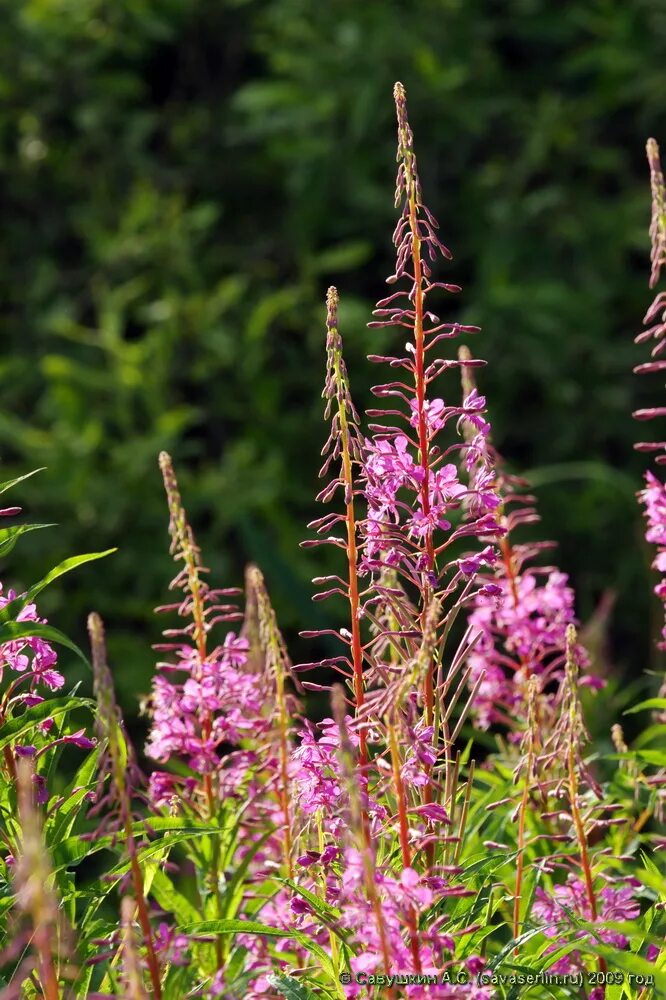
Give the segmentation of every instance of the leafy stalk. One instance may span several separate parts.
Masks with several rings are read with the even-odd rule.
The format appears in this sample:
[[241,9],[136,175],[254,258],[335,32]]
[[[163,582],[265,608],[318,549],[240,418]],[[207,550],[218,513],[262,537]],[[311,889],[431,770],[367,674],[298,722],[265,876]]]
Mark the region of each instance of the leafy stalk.
[[115,700],[112,676],[108,664],[104,628],[99,614],[91,613],[88,619],[88,624],[93,664],[94,688],[98,704],[98,718],[107,744],[111,767],[111,780],[115,788],[124,840],[129,860],[136,907],[146,949],[148,967],[155,1000],[160,1000],[162,993],[161,979],[154,938],[144,890],[144,878],[133,830],[133,820],[129,789],[127,783],[127,742],[123,729],[122,720]]
[[279,797],[283,818],[283,856],[289,879],[294,877],[292,849],[292,820],[290,806],[289,769],[290,746],[290,725],[287,701],[286,683],[291,671],[291,664],[284,641],[278,627],[276,616],[270,601],[262,573],[255,565],[247,573],[248,591],[252,593],[257,606],[259,641],[265,657],[265,669],[273,684],[277,704],[279,755]]

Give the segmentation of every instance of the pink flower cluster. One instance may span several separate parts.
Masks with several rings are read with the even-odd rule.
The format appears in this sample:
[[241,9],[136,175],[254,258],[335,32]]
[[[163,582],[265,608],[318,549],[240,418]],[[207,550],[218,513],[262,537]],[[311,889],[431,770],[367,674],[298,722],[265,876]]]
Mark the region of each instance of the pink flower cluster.
[[[431,537],[438,531],[448,532],[447,545],[464,536],[489,537],[500,533],[494,513],[500,502],[494,489],[492,472],[470,488],[461,482],[457,465],[446,461],[447,453],[433,457],[428,473],[428,510],[424,510],[424,467],[415,460],[416,443],[405,433],[394,431],[366,439],[362,474],[365,481],[364,493],[368,504],[367,519],[364,526],[365,544],[364,567],[375,570],[382,565],[403,566],[415,574],[429,568],[423,554],[419,555],[424,539]],[[478,397],[462,407],[447,406],[441,397],[425,401],[424,408],[428,438],[431,442],[448,421],[478,414],[485,405],[484,397]],[[464,503],[475,512],[474,524],[459,524],[452,530],[451,514]],[[410,425],[415,428],[417,420],[415,400],[410,400]]]
[[[63,676],[55,667],[58,658],[55,649],[46,641],[37,637],[27,637],[0,645],[0,682],[2,682],[5,669],[9,669],[22,675],[11,683],[8,694],[13,704],[22,703],[27,707],[38,704],[45,699],[38,693],[37,688],[45,687],[52,691],[58,690],[64,686],[65,680]],[[38,617],[35,604],[24,605],[16,617],[17,622],[32,622],[44,624],[45,620]],[[0,582],[0,609],[16,600],[17,594],[10,589],[5,597]],[[29,689],[21,691],[21,687]]]
[[[552,894],[548,894],[543,888],[537,888],[532,914],[535,918],[543,923],[543,932],[547,937],[557,939],[548,947],[547,952],[557,951],[568,939],[561,936],[564,930],[572,927],[571,914],[583,920],[599,924],[594,933],[605,943],[623,949],[628,947],[628,938],[622,933],[603,926],[604,922],[633,922],[641,913],[635,890],[641,885],[637,880],[629,879],[622,883],[608,884],[597,894],[598,912],[594,920],[585,886],[580,878],[570,873],[565,884],[554,886]],[[558,974],[569,974],[585,969],[580,951],[571,951],[553,963],[549,971]],[[591,938],[590,933],[584,929],[577,929],[573,938],[583,941]]]
[[520,717],[525,702],[527,681],[534,673],[541,677],[543,686],[561,675],[567,626],[575,622],[573,589],[569,586],[567,575],[556,570],[528,570],[512,580],[499,574],[493,579],[499,591],[496,595],[479,592],[474,599],[474,607],[468,618],[470,626],[481,634],[469,658],[472,684],[482,677],[475,701],[478,724],[485,729],[497,722],[513,726]]
[[[659,147],[653,138],[647,141],[647,153],[650,172],[652,199],[652,212],[650,229],[652,266],[649,285],[653,289],[659,281],[662,269],[666,266],[666,191],[660,159]],[[657,546],[657,553],[652,566],[663,576],[654,591],[664,605],[666,602],[666,583],[664,576],[666,569],[666,487],[652,472],[647,471],[645,487],[639,494],[639,500],[643,505],[647,523],[646,540]],[[657,293],[643,321],[646,327],[635,339],[637,344],[654,340],[650,360],[635,367],[634,372],[641,375],[661,372],[665,362],[661,359],[666,343],[666,290]],[[640,451],[654,454],[657,465],[666,465],[666,441],[641,442],[635,446]],[[642,422],[666,416],[666,407],[658,406],[635,411],[633,416]],[[659,648],[666,649],[666,626],[665,622]]]
[[[59,690],[66,684],[63,674],[57,669],[58,655],[52,645],[41,637],[28,636],[0,644],[0,684],[8,680],[0,701],[0,724],[45,701],[45,692]],[[47,717],[36,723],[30,735],[31,742],[14,743],[7,751],[11,758],[29,758],[34,761],[33,783],[37,802],[44,805],[49,799],[49,792],[44,774],[37,769],[38,762],[51,750],[60,745],[72,745],[83,750],[94,748],[95,744],[82,730],[58,736],[50,736],[55,724],[53,717]],[[14,619],[21,623],[32,622],[38,624],[46,624],[46,620],[39,617],[34,603],[27,603],[20,610]],[[0,607],[6,607],[17,599],[16,593],[10,589],[4,596],[0,582]]]
[[[477,639],[469,658],[470,684],[475,690],[474,709],[478,725],[484,729],[497,722],[513,729],[524,724],[528,680],[533,676],[539,676],[541,695],[554,700],[562,676],[567,626],[576,623],[573,592],[567,575],[555,568],[530,566],[529,560],[551,544],[514,544],[513,533],[519,526],[539,520],[531,498],[522,494],[523,482],[503,472],[501,460],[490,442],[491,424],[472,411],[463,418],[466,439],[464,465],[468,472],[471,486],[483,497],[486,483],[490,482],[499,507],[498,517],[503,534],[500,544],[501,557],[491,549],[472,555],[459,563],[464,572],[477,573],[485,585],[474,593],[468,622]],[[581,667],[589,662],[584,649],[578,646],[578,661]],[[479,400],[474,386],[466,393],[465,402]],[[581,683],[598,684],[596,678],[586,677]],[[463,385],[468,384],[471,378],[463,376]]]
[[[260,676],[243,671],[248,645],[246,640],[229,632],[222,646],[215,650],[203,661],[192,647],[184,644],[177,652],[177,663],[163,666],[170,678],[177,672],[183,675],[182,679],[172,680],[159,673],[154,679],[151,706],[152,724],[146,748],[147,755],[162,764],[173,758],[180,759],[196,773],[212,773],[220,767],[222,747],[237,746],[245,737],[267,731],[270,723],[265,710],[265,694]],[[151,776],[151,789],[162,802],[171,790],[171,775],[158,771]]]
[[[664,605],[666,614],[666,486],[649,470],[646,474],[645,487],[639,494],[639,500],[643,505],[647,523],[646,540],[657,547],[657,552],[652,564],[653,568],[662,576],[659,582],[655,587],[654,591]],[[658,645],[660,649],[666,649],[666,621],[661,630],[662,639]]]

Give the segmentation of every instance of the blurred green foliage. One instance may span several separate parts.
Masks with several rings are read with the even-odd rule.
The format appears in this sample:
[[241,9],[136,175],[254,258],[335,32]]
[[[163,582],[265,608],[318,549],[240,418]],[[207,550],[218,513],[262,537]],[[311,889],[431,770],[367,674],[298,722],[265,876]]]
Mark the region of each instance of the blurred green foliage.
[[[86,568],[43,602],[54,623],[82,640],[85,615],[93,606],[106,618],[124,695],[146,689],[158,627],[151,615],[171,575],[157,453],[164,447],[174,454],[185,501],[216,580],[237,584],[247,559],[261,562],[287,633],[321,622],[322,609],[309,604],[317,557],[297,548],[313,513],[318,453],[326,433],[321,423],[324,288],[335,281],[343,294],[342,320],[354,392],[364,405],[374,374],[363,355],[379,341],[364,325],[391,268],[394,162],[393,81],[401,78],[407,89],[424,190],[455,258],[445,277],[465,286],[449,313],[485,328],[475,349],[490,362],[481,376],[501,448],[515,469],[534,470],[546,536],[560,540],[559,562],[574,576],[582,617],[590,616],[605,589],[616,589],[612,653],[621,668],[639,672],[651,655],[645,627],[650,607],[649,560],[633,495],[645,461],[631,452],[636,433],[629,412],[660,387],[637,385],[630,369],[641,353],[631,343],[647,304],[649,191],[643,144],[650,133],[666,141],[666,8],[661,0],[505,0],[364,0],[0,0],[1,358],[0,451],[4,478],[43,464],[47,470],[23,485],[23,501],[33,518],[59,521],[59,531],[27,537],[11,571],[19,587],[68,554],[119,545],[110,560]],[[310,658],[305,643],[295,640],[296,659]]]

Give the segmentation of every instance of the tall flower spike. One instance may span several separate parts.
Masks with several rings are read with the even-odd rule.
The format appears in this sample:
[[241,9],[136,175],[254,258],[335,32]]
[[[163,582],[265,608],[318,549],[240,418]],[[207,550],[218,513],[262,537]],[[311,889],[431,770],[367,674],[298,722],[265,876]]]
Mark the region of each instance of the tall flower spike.
[[265,659],[261,643],[258,609],[258,601],[255,583],[255,572],[257,568],[252,564],[247,564],[245,571],[245,605],[243,617],[243,624],[240,632],[241,636],[248,644],[245,668],[249,673],[261,673],[265,667]]
[[[100,763],[100,771],[105,773],[108,767],[111,779],[109,791],[103,800],[105,809],[111,804],[117,807],[123,828],[126,821],[131,822],[132,810],[128,777],[132,792],[136,792],[142,781],[136,762],[134,749],[128,739],[123,718],[116,700],[112,675],[108,665],[104,627],[101,617],[93,611],[88,617],[88,631],[91,649],[93,672],[93,690],[97,705],[97,727],[100,738],[105,744],[104,755]],[[102,799],[98,792],[97,803]]]
[[298,688],[300,683],[291,673],[291,663],[265,584],[263,576],[258,567],[254,566],[247,571],[248,591],[253,593],[256,606],[259,640],[265,663],[266,676],[272,685],[277,705],[277,715],[279,754],[279,796],[283,819],[283,857],[289,877],[293,879],[292,836],[292,820],[290,807],[289,767],[290,745],[290,720],[294,713],[288,702],[287,681],[291,675]]
[[[662,268],[666,266],[666,191],[663,174],[661,169],[659,148],[654,138],[647,141],[647,155],[650,169],[652,202],[652,209],[650,230],[651,246],[651,272],[649,284],[650,288],[655,287],[659,280]],[[638,374],[646,374],[666,371],[666,359],[661,358],[665,346],[666,328],[666,291],[658,292],[644,318],[643,322],[646,327],[635,339],[636,343],[643,343],[651,340],[655,341],[651,354],[652,360],[634,367],[634,372]],[[666,441],[642,442],[635,446],[637,450],[656,453],[656,464],[666,464]],[[646,421],[666,415],[666,406],[659,406],[636,410],[633,415],[638,421]]]
[[578,686],[579,669],[576,648],[576,632],[573,625],[568,625],[566,639],[566,671],[563,685],[559,724],[553,739],[545,748],[546,755],[551,749],[565,764],[566,774],[561,783],[565,786],[579,852],[580,864],[583,875],[587,899],[592,920],[597,920],[598,908],[587,836],[581,810],[580,795],[582,783],[592,789],[600,801],[603,797],[602,791],[583,759],[582,749],[589,739],[583,716]]
[[[103,622],[98,614],[92,612],[87,620],[91,645],[93,665],[94,689],[98,705],[98,716],[101,733],[106,740],[111,776],[111,790],[105,799],[107,806],[109,800],[114,801],[118,812],[120,826],[128,854],[135,899],[131,901],[132,910],[136,907],[146,949],[148,966],[155,1000],[161,1000],[161,979],[151,923],[144,891],[144,875],[139,861],[137,847],[132,826],[131,794],[128,785],[128,776],[136,781],[138,769],[133,758],[133,752],[125,733],[122,717],[115,699],[112,676],[108,665]],[[127,900],[123,900],[123,908],[127,905]]]
[[[424,204],[403,84],[395,83],[394,94],[397,122],[397,170],[395,202],[401,211],[392,237],[396,252],[395,272],[386,280],[389,285],[401,283],[403,287],[377,302],[369,328],[396,328],[407,340],[404,356],[369,355],[372,362],[388,364],[395,374],[391,381],[372,387],[373,394],[393,407],[367,410],[367,417],[383,421],[368,424],[372,438],[365,441],[363,475],[367,512],[363,527],[363,569],[371,572],[373,579],[364,611],[376,600],[377,586],[387,566],[395,569],[411,600],[401,602],[397,592],[392,595],[398,627],[392,637],[391,647],[398,650],[398,664],[415,662],[423,648],[431,650],[430,662],[423,664],[421,688],[417,695],[423,712],[422,726],[430,745],[427,755],[432,761],[419,790],[424,808],[433,804],[436,789],[432,771],[444,739],[448,772],[452,763],[446,726],[448,711],[438,712],[435,684],[455,600],[468,584],[452,551],[462,538],[491,541],[499,534],[493,510],[480,504],[474,517],[463,521],[460,511],[470,491],[459,480],[459,469],[451,457],[459,457],[460,437],[444,447],[439,433],[456,429],[466,407],[447,405],[443,398],[429,398],[430,385],[442,374],[461,365],[459,360],[436,357],[438,345],[479,328],[441,320],[429,308],[429,295],[436,289],[457,293],[459,286],[433,280],[431,266],[440,256],[450,260],[451,253],[437,236],[438,222]],[[441,601],[442,613],[432,642],[423,643],[430,608],[435,600]],[[430,866],[435,857],[434,843],[426,844],[425,861]],[[481,416],[486,401],[477,398],[471,402],[475,413]],[[372,640],[375,649],[382,644],[381,634]]]
[[[396,249],[396,271],[386,280],[391,284],[406,279],[407,287],[378,302],[371,328],[396,327],[410,332],[404,357],[371,355],[369,359],[408,372],[412,382],[397,380],[372,388],[378,398],[395,399],[407,409],[368,410],[368,417],[397,417],[398,425],[370,424],[373,440],[366,442],[365,476],[368,517],[365,528],[364,565],[377,573],[386,565],[395,566],[410,587],[420,592],[417,620],[412,622],[413,639],[408,642],[410,657],[415,654],[433,595],[442,588],[444,575],[451,566],[438,567],[438,561],[455,539],[465,536],[492,537],[498,529],[490,511],[479,511],[478,518],[451,531],[450,514],[458,508],[466,491],[458,479],[456,466],[447,461],[452,448],[444,450],[434,442],[440,431],[463,414],[463,408],[447,406],[442,399],[427,400],[428,387],[442,372],[459,366],[460,361],[430,357],[436,345],[463,332],[474,333],[479,328],[444,322],[426,308],[427,296],[436,288],[457,293],[458,286],[432,281],[431,264],[439,256],[452,256],[437,235],[438,223],[423,203],[412,134],[407,115],[405,88],[398,82],[394,89],[398,129],[396,203],[402,210],[392,238]],[[433,666],[425,672],[423,695],[427,725],[432,726],[434,718]],[[474,406],[481,412],[484,404],[482,399]]]
[[[173,759],[191,772],[183,777],[163,771],[152,772],[150,790],[155,804],[172,806],[180,797],[182,808],[190,808],[209,821],[216,817],[223,796],[222,781],[229,755],[220,752],[223,747],[240,745],[250,732],[256,736],[270,728],[270,721],[263,715],[263,678],[245,670],[248,640],[229,631],[222,645],[212,646],[209,642],[211,631],[217,623],[235,621],[242,617],[228,597],[239,593],[238,588],[212,589],[205,580],[206,569],[185,512],[171,460],[167,453],[162,452],[159,460],[167,496],[170,518],[171,553],[180,566],[169,588],[183,593],[180,600],[157,610],[175,612],[188,623],[163,632],[168,641],[154,648],[171,654],[172,659],[159,662],[148,707],[152,722],[146,754],[161,763]],[[214,852],[207,875],[207,884],[212,897],[220,901],[219,852]],[[222,962],[222,941],[218,938],[215,944],[219,969]]]
[[[159,455],[159,464],[162,472],[170,516],[169,531],[171,538],[170,552],[176,561],[182,561],[183,568],[172,581],[171,588],[178,588],[184,591],[185,598],[178,608],[179,615],[191,618],[191,624],[184,632],[191,635],[198,661],[194,668],[195,682],[203,678],[203,665],[207,657],[206,599],[208,588],[202,577],[203,571],[201,556],[183,506],[171,458],[165,451]],[[212,777],[208,768],[203,776],[204,791],[210,816],[214,811],[214,797]],[[211,736],[212,724],[211,714],[204,709],[200,718],[202,743],[208,744]]]
[[661,268],[666,266],[666,191],[661,167],[659,147],[656,141],[652,138],[647,140],[646,149],[651,176],[652,212],[650,229],[651,245],[651,257],[652,269],[649,284],[651,288],[655,287],[659,280]]
[[[468,365],[471,355],[466,345],[459,348],[463,395],[469,414],[461,420],[465,442],[464,461],[469,477],[472,513],[479,497],[488,491],[495,491],[498,519],[504,533],[499,541],[500,559],[493,559],[494,553],[489,550],[463,560],[464,569],[469,572],[483,568],[480,577],[487,585],[475,593],[467,622],[480,637],[469,659],[471,669],[470,682],[480,684],[474,703],[477,718],[483,729],[498,721],[511,729],[524,726],[528,718],[528,692],[530,677],[538,677],[541,724],[551,724],[556,692],[553,681],[561,682],[564,672],[567,625],[575,623],[574,594],[566,575],[556,568],[529,565],[535,557],[555,544],[550,542],[524,544],[516,541],[514,532],[522,526],[539,522],[534,497],[527,493],[528,482],[506,472],[502,459],[492,444],[490,424],[471,411],[471,402],[478,397],[476,382]],[[580,664],[588,662],[586,652],[580,647],[577,654]],[[596,680],[588,677],[585,682],[592,683]]]
[[186,594],[184,602],[178,612],[184,616],[191,616],[192,624],[189,630],[200,659],[205,661],[207,650],[206,605],[205,600],[208,588],[201,575],[206,571],[202,566],[200,552],[185,513],[171,459],[165,451],[159,455],[159,462],[163,477],[170,515],[169,531],[171,538],[171,553],[176,561],[182,561],[183,569],[177,574],[172,583],[172,588],[181,588]]
[[[157,666],[171,676],[176,672],[187,676],[183,683],[173,683],[162,674],[155,678],[150,708],[153,723],[147,748],[148,755],[161,762],[178,755],[199,777],[195,785],[203,791],[203,809],[210,818],[216,811],[215,777],[219,766],[218,746],[225,742],[238,742],[233,724],[225,729],[217,714],[227,705],[237,714],[246,695],[252,696],[260,681],[248,673],[240,674],[236,668],[245,664],[247,641],[229,632],[222,647],[209,648],[209,634],[217,622],[238,620],[241,616],[235,605],[228,603],[228,596],[239,594],[236,588],[212,590],[204,578],[208,570],[202,565],[200,552],[185,513],[171,459],[164,451],[160,457],[170,516],[171,553],[180,567],[169,588],[182,591],[181,600],[157,610],[176,612],[187,624],[163,632],[168,641],[154,648],[172,654],[175,662],[162,662]],[[165,783],[169,778],[162,773]]]
[[[654,590],[664,607],[665,618],[657,648],[666,649],[666,484],[652,472],[648,471],[645,478],[645,487],[638,495],[647,523],[646,538],[649,543],[656,545],[657,551],[652,566],[662,576]],[[659,281],[662,268],[666,266],[666,190],[660,162],[659,148],[654,138],[647,141],[647,154],[650,170],[652,202],[652,210],[650,230],[652,267],[649,284],[652,289]],[[666,291],[661,290],[656,296],[644,319],[644,324],[652,324],[635,338],[638,344],[652,339],[656,342],[652,349],[652,360],[634,367],[634,372],[638,374],[666,371],[666,359],[661,358],[666,340]],[[638,451],[655,453],[657,465],[666,465],[666,441],[640,442],[635,446]],[[633,414],[636,419],[643,421],[666,415],[666,407],[661,406],[637,410]]]
[[[362,447],[358,414],[353,404],[338,321],[339,296],[336,288],[330,287],[327,294],[326,341],[327,366],[325,383],[322,395],[326,401],[324,417],[330,421],[330,435],[322,451],[325,461],[319,473],[321,479],[329,475],[333,462],[339,463],[339,467],[331,480],[318,495],[317,499],[325,502],[332,498],[338,488],[343,490],[345,514],[329,514],[312,522],[307,526],[326,536],[319,540],[302,543],[305,547],[328,542],[344,549],[347,559],[346,579],[335,577],[317,578],[314,582],[319,585],[334,584],[331,588],[315,595],[315,599],[322,599],[334,593],[343,595],[349,603],[350,627],[336,633],[349,649],[349,656],[337,662],[329,661],[328,665],[332,665],[350,680],[353,692],[354,708],[360,712],[364,702],[364,660],[361,636],[360,616],[358,531],[355,504],[355,471],[361,459]],[[360,730],[359,763],[362,769],[368,764],[366,731]],[[344,524],[345,538],[336,537],[329,534],[335,526]]]

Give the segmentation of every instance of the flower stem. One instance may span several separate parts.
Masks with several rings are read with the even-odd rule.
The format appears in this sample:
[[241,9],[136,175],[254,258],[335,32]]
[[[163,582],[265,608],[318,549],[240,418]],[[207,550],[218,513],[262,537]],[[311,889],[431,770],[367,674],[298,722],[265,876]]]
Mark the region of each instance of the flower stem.
[[[395,720],[390,719],[387,723],[393,780],[397,801],[399,828],[399,835],[402,858],[403,868],[410,868],[412,859],[409,841],[409,834],[407,812],[407,805],[404,786],[400,769],[400,760]],[[410,906],[408,913],[408,927],[410,939],[410,946],[414,963],[415,973],[420,974],[422,970],[420,956],[416,909]]]
[[276,686],[279,715],[279,747],[281,786],[279,794],[284,821],[283,853],[285,865],[289,878],[294,878],[294,873],[292,855],[291,822],[289,799],[289,787],[288,768],[289,756],[288,721],[283,671],[278,667],[276,673]]

